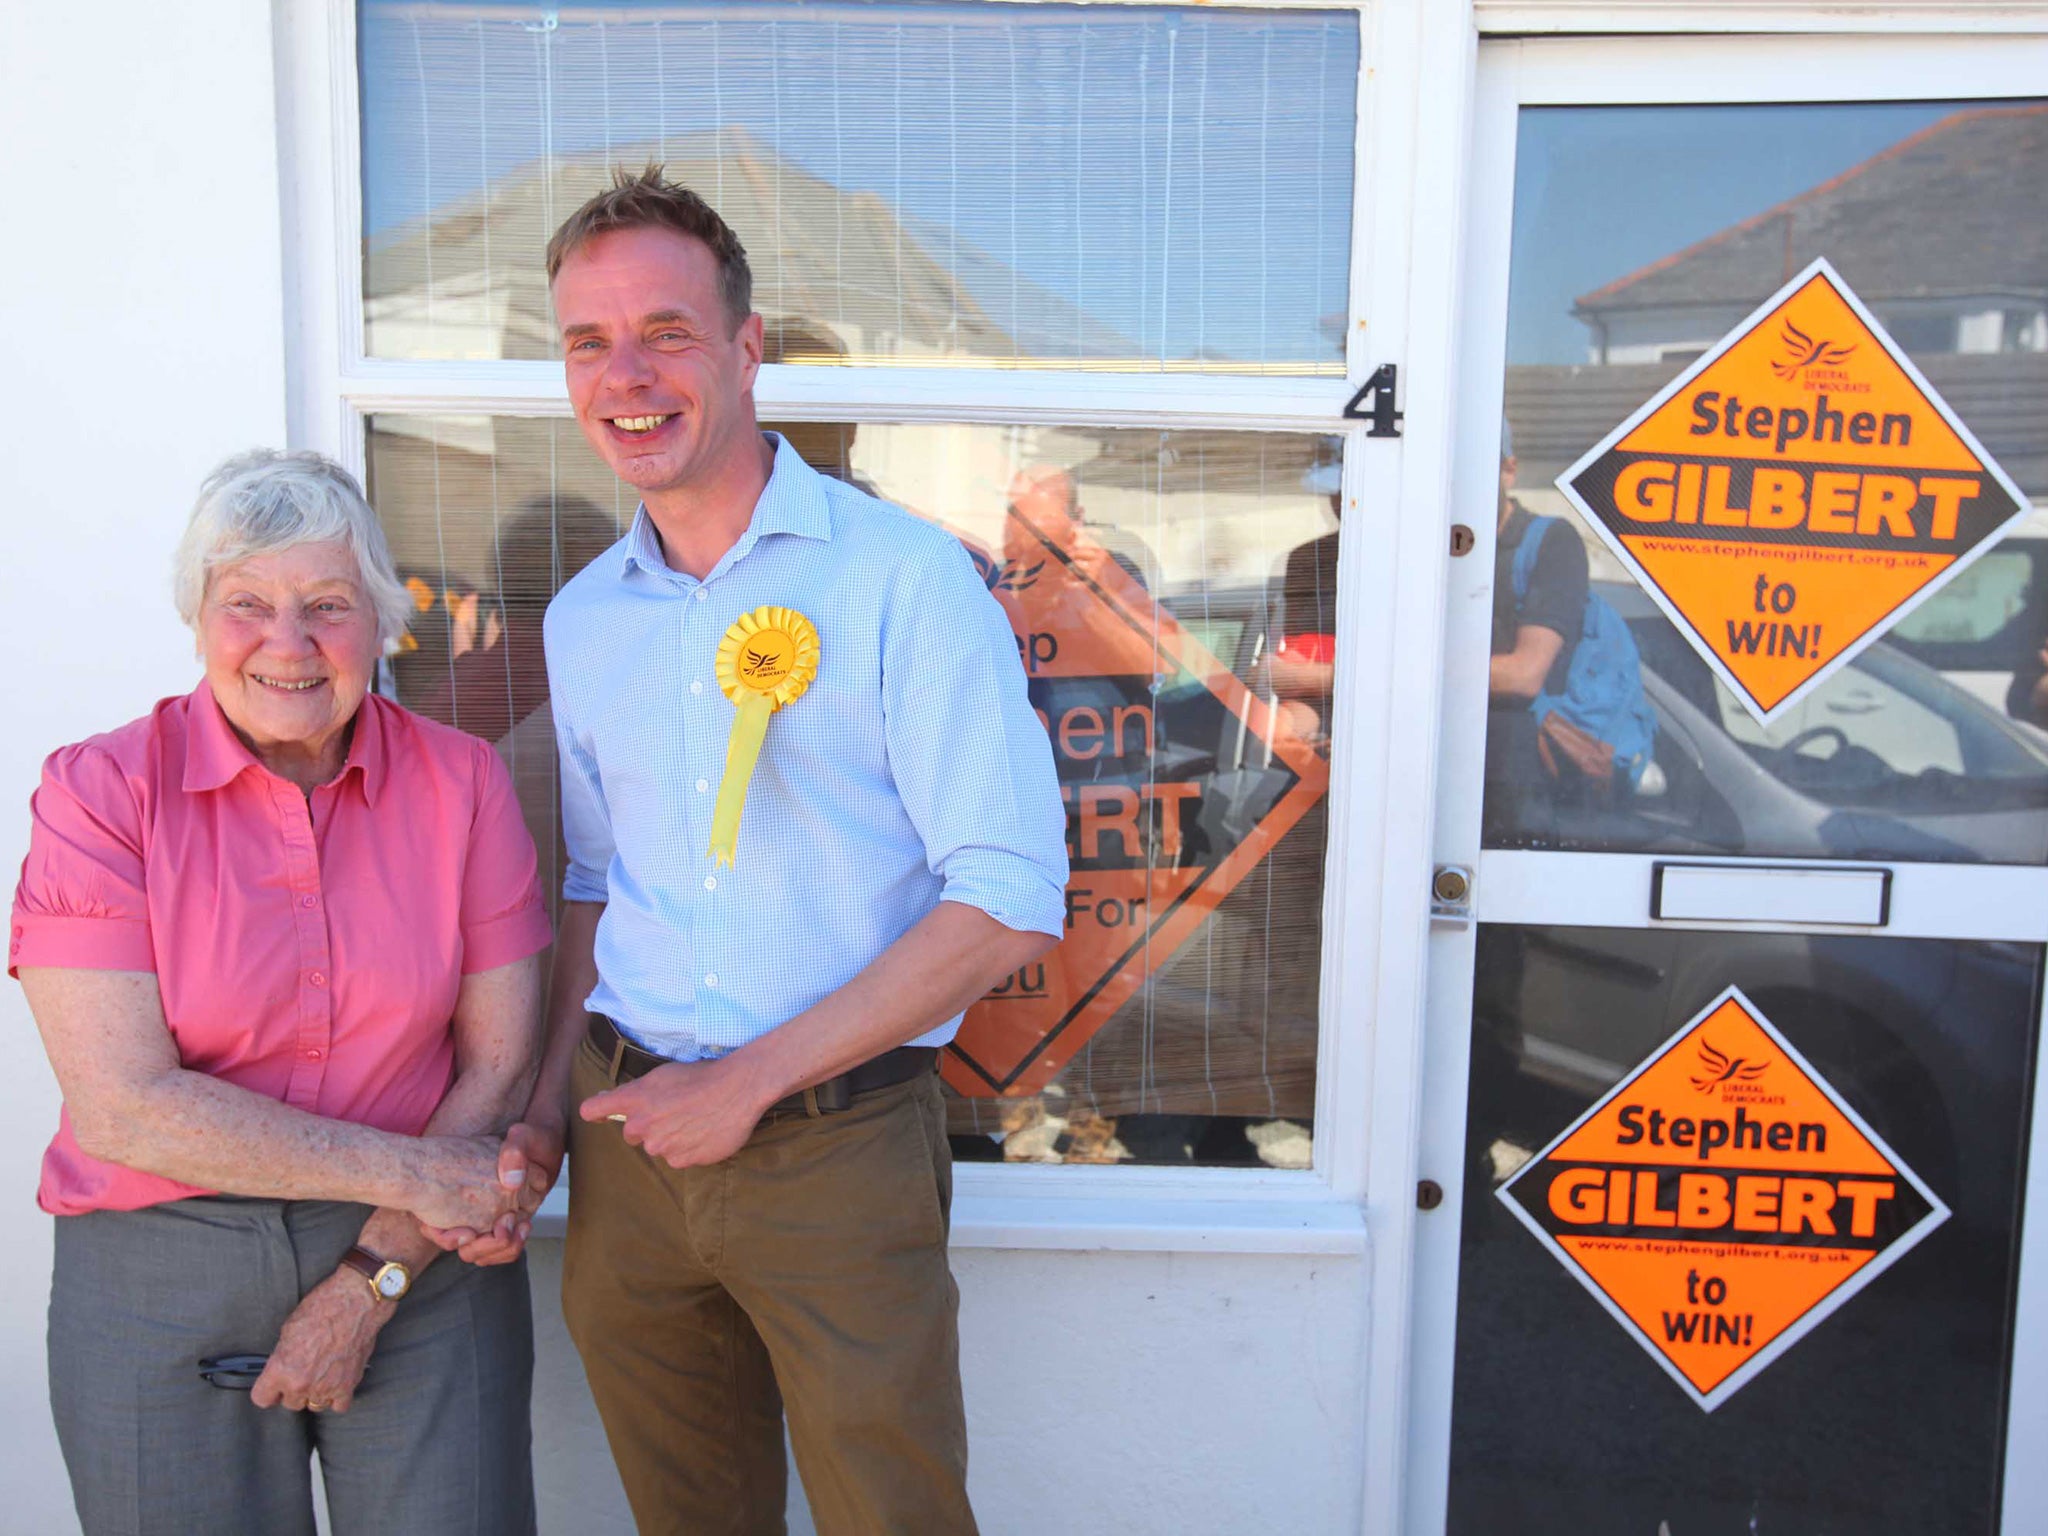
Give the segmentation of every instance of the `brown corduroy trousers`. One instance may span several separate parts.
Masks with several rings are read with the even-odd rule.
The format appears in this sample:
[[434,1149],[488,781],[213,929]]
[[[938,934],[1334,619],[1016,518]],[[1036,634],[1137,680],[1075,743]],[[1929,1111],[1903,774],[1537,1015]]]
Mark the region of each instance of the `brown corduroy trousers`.
[[[958,1362],[956,1288],[946,1260],[952,1170],[938,1079],[931,1076],[859,1096],[846,1112],[825,1116],[773,1111],[731,1160],[680,1171],[624,1142],[616,1123],[572,1121],[564,1305],[641,1536],[780,1536],[785,1530],[784,1412],[806,1492],[821,1536],[972,1536],[976,1529],[965,1489],[966,1438]],[[609,1065],[586,1043],[575,1062],[575,1101],[610,1085]]]

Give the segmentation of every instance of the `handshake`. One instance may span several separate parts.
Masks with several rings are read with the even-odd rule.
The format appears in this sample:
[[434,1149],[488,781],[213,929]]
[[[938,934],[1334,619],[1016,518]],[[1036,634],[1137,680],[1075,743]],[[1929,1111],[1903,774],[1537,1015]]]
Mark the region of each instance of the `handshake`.
[[418,1140],[413,1170],[414,1192],[406,1203],[429,1241],[473,1264],[501,1264],[517,1259],[530,1232],[532,1218],[555,1181],[563,1158],[564,1132],[522,1121],[512,1126],[501,1143],[482,1137],[429,1136]]

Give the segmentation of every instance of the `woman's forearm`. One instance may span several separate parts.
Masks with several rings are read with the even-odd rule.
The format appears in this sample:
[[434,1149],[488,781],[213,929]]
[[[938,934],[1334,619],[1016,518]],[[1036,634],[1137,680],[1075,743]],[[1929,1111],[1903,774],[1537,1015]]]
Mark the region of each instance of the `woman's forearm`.
[[97,1095],[97,1102],[72,1102],[73,1132],[88,1155],[199,1187],[255,1197],[348,1200],[409,1208],[422,1199],[421,1145],[418,1140],[312,1114],[206,1074],[175,1067],[116,1094]]

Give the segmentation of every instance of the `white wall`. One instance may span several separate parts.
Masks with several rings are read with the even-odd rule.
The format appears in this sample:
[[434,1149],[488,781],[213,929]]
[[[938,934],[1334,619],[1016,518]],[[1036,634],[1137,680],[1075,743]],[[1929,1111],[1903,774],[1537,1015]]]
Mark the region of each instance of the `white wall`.
[[[285,437],[284,337],[271,10],[264,0],[213,0],[207,7],[104,0],[89,6],[14,6],[0,66],[0,196],[13,238],[0,245],[0,413],[10,444],[0,474],[13,542],[0,567],[9,728],[0,744],[0,868],[13,875],[26,847],[28,799],[48,750],[136,716],[158,697],[189,688],[197,670],[168,598],[167,559],[200,476],[227,452]],[[990,1251],[958,1252],[975,1496],[988,1536],[1105,1524],[1128,1536],[1355,1530],[1362,1423],[1363,1266],[1357,1258]],[[51,1222],[32,1205],[39,1160],[56,1118],[57,1094],[17,986],[0,982],[0,1209],[9,1224],[0,1305],[0,1536],[59,1536],[76,1530],[46,1405],[43,1337]],[[560,1243],[537,1242],[533,1261],[540,1345],[535,1434],[544,1531],[588,1536],[631,1529],[558,1305]],[[797,1494],[791,1528],[809,1531]]]
[[[0,733],[0,861],[8,896],[26,849],[28,799],[48,750],[139,715],[155,698],[189,688],[198,672],[168,596],[168,553],[203,472],[232,449],[281,441],[284,421],[279,229],[270,10],[263,0],[214,0],[203,8],[138,0],[97,0],[91,5],[10,5],[0,62],[0,191],[8,234],[0,249],[0,418],[8,441],[0,471],[9,547],[0,565],[0,654],[7,656],[6,733]],[[56,1123],[57,1093],[17,986],[0,982],[0,1207],[8,1239],[0,1279],[1,1531],[42,1535],[75,1529],[46,1404],[42,1319],[48,1291],[50,1223],[32,1204],[41,1151]]]
[[[1253,1531],[1315,1536],[1357,1530],[1363,1421],[1359,1371],[1365,1320],[1364,1265],[1353,1257],[956,1250],[953,1263],[962,1289],[963,1372],[970,1426],[970,1486],[983,1536],[1032,1536],[1084,1528],[1114,1530],[1118,1536],[1242,1536]],[[633,1528],[558,1307],[561,1243],[535,1242],[531,1262],[537,1314],[536,1465],[543,1536],[630,1536]],[[793,1473],[790,1528],[794,1536],[813,1533]]]

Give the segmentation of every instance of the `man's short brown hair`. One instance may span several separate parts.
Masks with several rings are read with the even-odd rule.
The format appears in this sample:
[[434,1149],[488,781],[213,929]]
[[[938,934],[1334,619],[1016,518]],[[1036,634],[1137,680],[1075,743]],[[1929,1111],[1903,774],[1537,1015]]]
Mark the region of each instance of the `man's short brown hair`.
[[693,191],[666,179],[662,165],[651,163],[637,174],[615,166],[611,187],[592,196],[571,215],[552,236],[546,250],[546,271],[551,285],[567,257],[595,237],[617,231],[641,228],[667,229],[704,243],[717,262],[719,293],[734,331],[752,311],[750,267],[742,244],[717,211]]

